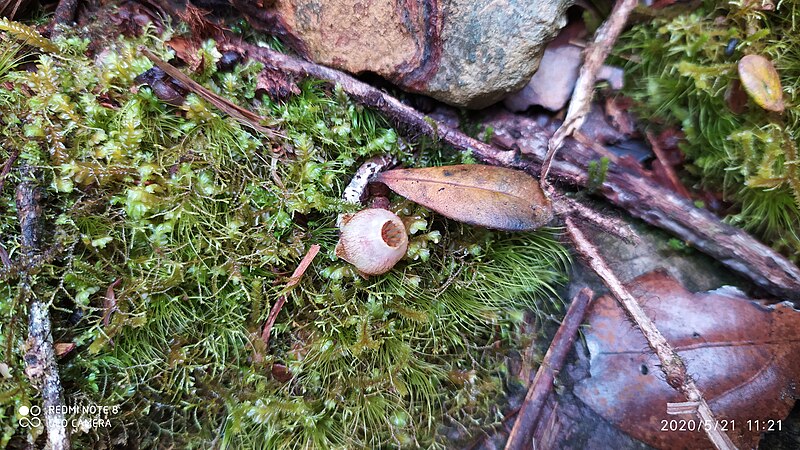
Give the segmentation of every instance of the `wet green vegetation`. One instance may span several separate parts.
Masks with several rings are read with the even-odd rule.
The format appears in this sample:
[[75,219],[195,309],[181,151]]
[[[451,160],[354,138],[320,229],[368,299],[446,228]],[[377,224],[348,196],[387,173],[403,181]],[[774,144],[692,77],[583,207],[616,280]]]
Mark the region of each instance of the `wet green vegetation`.
[[[34,275],[34,293],[51,304],[55,342],[76,344],[58,363],[67,397],[83,403],[122,407],[109,428],[75,431],[74,441],[85,448],[127,442],[142,448],[330,448],[444,446],[441,426],[479,428],[501,421],[504,392],[516,376],[509,372],[508,356],[532,339],[518,334],[526,310],[553,311],[554,286],[563,280],[568,257],[553,229],[517,234],[493,232],[452,222],[396,197],[391,206],[403,218],[411,235],[407,256],[386,275],[364,278],[334,254],[337,215],[360,208],[341,200],[342,191],[361,162],[370,156],[392,154],[409,167],[462,162],[471,159],[428,142],[400,145],[402,139],[381,117],[351,102],[341,90],[313,80],[301,81],[300,94],[280,103],[255,94],[260,65],[245,61],[228,72],[216,69],[220,54],[211,40],[198,49],[201,66],[189,75],[212,91],[267,118],[282,137],[273,141],[238,124],[192,93],[179,107],[168,105],[134,79],[153,65],[136,50],[142,44],[167,61],[173,56],[164,44],[171,32],[110,40],[102,51],[89,52],[89,40],[72,33],[49,43],[20,27],[0,40],[0,159],[19,152],[18,163],[35,167],[42,188],[47,234],[43,258]],[[4,271],[0,283],[0,358],[11,374],[0,379],[0,447],[19,445],[44,431],[18,428],[18,406],[39,404],[25,374],[26,300],[13,271]],[[13,261],[20,252],[14,192],[21,175],[12,169],[1,191],[0,240]],[[323,248],[298,285],[286,288],[290,275],[312,243]],[[266,345],[261,333],[271,308],[282,294],[288,297]]]
[[[800,252],[800,175],[798,169],[797,143],[800,138],[800,109],[798,105],[800,70],[800,41],[796,19],[800,17],[797,2],[777,2],[774,10],[760,9],[761,2],[737,1],[723,3],[706,1],[692,11],[676,15],[665,9],[665,16],[634,27],[617,44],[616,53],[626,70],[626,94],[637,100],[640,117],[651,126],[678,126],[686,133],[686,140],[681,147],[688,159],[686,181],[724,194],[724,199],[734,205],[728,212],[728,221],[760,236],[762,240],[796,261]],[[764,110],[740,91],[737,64],[742,57],[749,54],[760,55],[772,60],[780,76],[786,109],[782,114]]]

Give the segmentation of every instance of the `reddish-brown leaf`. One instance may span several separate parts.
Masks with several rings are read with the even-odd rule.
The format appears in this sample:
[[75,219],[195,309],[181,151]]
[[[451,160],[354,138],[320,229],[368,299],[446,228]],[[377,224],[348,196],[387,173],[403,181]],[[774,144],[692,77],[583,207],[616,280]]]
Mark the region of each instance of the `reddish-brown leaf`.
[[741,81],[737,79],[733,79],[725,92],[724,96],[726,103],[733,114],[743,114],[746,110],[748,95],[743,88]]
[[[798,394],[794,387],[800,379],[800,313],[786,304],[765,307],[744,297],[739,291],[729,288],[703,293],[691,293],[662,271],[641,276],[629,284],[629,288],[666,338],[680,355],[715,414],[739,448],[754,448],[765,428],[752,426],[755,420],[784,419],[791,409]],[[693,414],[670,415],[666,413],[667,403],[685,402],[686,398],[666,384],[657,359],[649,349],[640,331],[633,326],[613,298],[606,295],[592,305],[586,339],[591,355],[591,377],[576,385],[575,393],[596,412],[631,436],[657,448],[714,448],[702,431],[670,431],[672,425],[688,427],[699,423]]]
[[283,72],[268,68],[266,68],[259,73],[257,77],[256,95],[267,95],[274,101],[284,101],[295,95],[299,95],[301,91],[294,81],[291,76]]
[[445,216],[468,224],[509,231],[529,231],[543,226],[551,220],[553,214],[551,204],[542,191],[537,180],[524,172],[495,166],[477,165],[457,165],[414,169],[396,169],[381,173],[375,178],[397,193]]
[[175,36],[165,43],[175,51],[177,57],[183,61],[188,65],[191,72],[196,72],[202,63],[202,61],[198,54],[198,51],[201,45],[198,39],[193,39],[181,36]]
[[759,55],[746,55],[740,61],[738,65],[738,71],[742,85],[747,93],[754,101],[758,105],[767,110],[777,112],[783,112],[785,108],[781,83],[779,75],[772,62],[768,59]]

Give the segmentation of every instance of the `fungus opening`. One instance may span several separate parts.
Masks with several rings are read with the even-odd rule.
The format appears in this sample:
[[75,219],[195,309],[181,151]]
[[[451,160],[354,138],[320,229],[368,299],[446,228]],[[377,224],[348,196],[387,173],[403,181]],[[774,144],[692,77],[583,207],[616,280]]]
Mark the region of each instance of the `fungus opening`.
[[388,221],[383,224],[381,231],[382,238],[387,245],[393,248],[398,247],[402,242],[402,237],[405,232],[403,228],[399,226],[393,221]]

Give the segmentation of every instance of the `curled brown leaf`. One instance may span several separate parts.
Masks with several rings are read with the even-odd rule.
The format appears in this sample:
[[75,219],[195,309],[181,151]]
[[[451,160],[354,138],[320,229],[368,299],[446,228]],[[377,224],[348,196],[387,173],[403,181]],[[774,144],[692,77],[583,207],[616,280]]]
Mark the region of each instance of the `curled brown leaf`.
[[397,169],[384,172],[377,176],[376,180],[385,184],[395,192],[449,218],[473,225],[508,231],[531,231],[546,225],[554,217],[550,201],[541,189],[537,180],[524,172],[495,166],[477,165],[455,165],[414,169]]

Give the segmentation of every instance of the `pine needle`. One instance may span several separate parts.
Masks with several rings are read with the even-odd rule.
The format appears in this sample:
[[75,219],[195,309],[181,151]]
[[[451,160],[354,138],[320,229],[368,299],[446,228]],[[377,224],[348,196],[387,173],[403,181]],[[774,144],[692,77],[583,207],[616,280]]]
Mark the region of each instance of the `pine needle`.
[[278,135],[271,129],[261,125],[266,119],[245,109],[234,104],[196,82],[176,68],[170,64],[162,60],[142,46],[140,49],[141,53],[151,60],[157,66],[169,75],[184,84],[190,90],[239,122],[244,125],[262,133],[271,139]]

